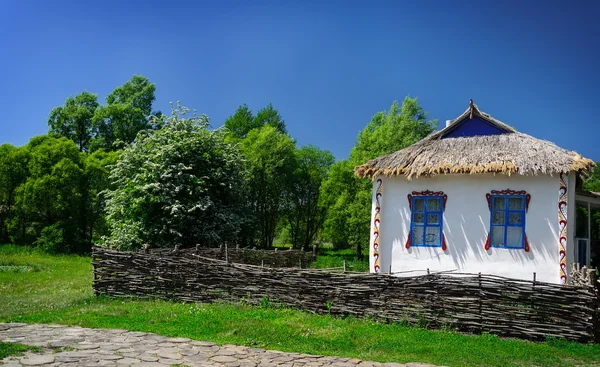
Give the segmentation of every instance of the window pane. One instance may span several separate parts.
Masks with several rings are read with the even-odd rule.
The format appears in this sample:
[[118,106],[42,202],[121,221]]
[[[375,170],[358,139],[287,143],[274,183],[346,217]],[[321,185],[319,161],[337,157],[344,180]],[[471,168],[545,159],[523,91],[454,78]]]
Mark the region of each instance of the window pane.
[[440,214],[428,214],[428,218],[427,220],[429,225],[439,224]]
[[413,229],[413,235],[411,239],[411,243],[415,245],[424,244],[424,227],[415,226]]
[[441,242],[439,242],[440,234],[440,228],[438,227],[429,227],[428,225],[426,232],[425,240],[427,245],[437,245]]
[[413,213],[413,217],[414,223],[419,224],[424,224],[424,213]]
[[522,225],[522,213],[516,213],[510,212],[509,215],[509,224],[512,225]]
[[523,198],[517,197],[519,198],[509,198],[508,205],[509,210],[523,210],[524,206],[523,205]]
[[422,198],[415,198],[414,201],[414,205],[413,210],[416,211],[424,211],[424,199]]
[[492,224],[497,225],[504,225],[505,216],[505,212],[494,211],[492,214]]
[[491,243],[494,246],[504,246],[504,231],[505,227],[501,226],[492,226]]
[[507,246],[514,247],[520,247],[523,245],[522,240],[523,227],[508,227],[507,230]]
[[493,209],[496,210],[505,210],[505,197],[494,197],[493,200]]
[[433,212],[439,212],[440,210],[440,199],[438,198],[429,198],[427,204],[427,210]]

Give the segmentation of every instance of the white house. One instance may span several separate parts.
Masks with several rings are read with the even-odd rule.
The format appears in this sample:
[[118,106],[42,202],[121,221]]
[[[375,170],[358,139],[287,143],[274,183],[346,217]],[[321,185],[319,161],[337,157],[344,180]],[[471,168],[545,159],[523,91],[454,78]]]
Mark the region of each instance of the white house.
[[374,181],[371,228],[370,256],[370,272],[422,274],[426,272],[454,271],[462,273],[483,273],[530,280],[535,276],[538,281],[568,283],[570,263],[590,261],[590,238],[574,240],[575,204],[600,207],[600,194],[586,193],[579,190],[584,175],[595,166],[593,161],[548,142],[524,134],[483,112],[471,101],[469,108],[455,120],[448,121],[445,128],[400,151],[379,157],[355,168],[356,176],[369,177]]

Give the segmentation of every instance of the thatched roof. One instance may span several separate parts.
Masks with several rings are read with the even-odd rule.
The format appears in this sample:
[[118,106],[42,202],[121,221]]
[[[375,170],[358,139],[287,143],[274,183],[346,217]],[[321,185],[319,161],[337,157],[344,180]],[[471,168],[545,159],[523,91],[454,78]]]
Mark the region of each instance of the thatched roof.
[[[426,137],[417,143],[396,152],[381,156],[355,168],[355,173],[358,177],[393,176],[405,175],[408,179],[423,176],[432,176],[440,174],[473,174],[492,173],[530,175],[567,173],[571,171],[586,172],[595,167],[595,163],[573,151],[564,150],[551,142],[535,138],[517,131],[508,125],[479,110],[471,100],[470,106],[461,116],[450,122],[447,127]],[[454,130],[461,121],[474,118],[483,119],[497,130],[499,134],[461,137],[448,137],[444,135]]]

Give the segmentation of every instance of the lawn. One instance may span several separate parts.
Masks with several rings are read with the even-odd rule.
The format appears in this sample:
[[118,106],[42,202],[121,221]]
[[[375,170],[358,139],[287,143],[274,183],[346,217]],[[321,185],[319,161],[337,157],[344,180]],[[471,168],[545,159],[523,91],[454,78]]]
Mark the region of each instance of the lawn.
[[32,251],[27,248],[8,245],[0,245],[0,306],[0,320],[11,316],[43,311],[63,309],[92,295],[91,285],[92,275],[92,269],[89,257],[67,256],[50,256]]
[[368,272],[369,266],[368,258],[366,255],[359,258],[356,257],[355,250],[351,249],[335,250],[328,248],[320,248],[318,254],[316,261],[311,264],[312,268],[334,268],[343,267],[344,260],[346,263],[346,268],[348,271],[363,272]]
[[[64,256],[60,257],[38,254],[8,246],[0,247],[0,276],[0,300],[10,305],[0,310],[0,321],[12,321],[34,323],[57,323],[90,327],[119,328],[225,343],[231,343],[286,351],[350,357],[387,362],[422,362],[452,366],[600,366],[600,346],[552,340],[541,344],[511,339],[503,339],[488,335],[479,336],[459,334],[449,330],[433,331],[397,324],[384,324],[352,318],[334,318],[327,315],[316,315],[296,310],[221,304],[185,304],[161,301],[114,300],[92,297],[90,293],[91,281],[89,258]],[[28,267],[18,269],[8,267]]]

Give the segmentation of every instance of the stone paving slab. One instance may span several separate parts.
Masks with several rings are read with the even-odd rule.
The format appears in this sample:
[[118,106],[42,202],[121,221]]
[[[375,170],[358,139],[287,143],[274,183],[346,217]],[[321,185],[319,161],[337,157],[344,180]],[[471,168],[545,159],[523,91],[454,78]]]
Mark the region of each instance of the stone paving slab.
[[430,364],[414,363],[405,364],[369,362],[347,358],[284,352],[226,344],[220,346],[212,342],[191,340],[187,338],[171,338],[143,332],[133,332],[122,329],[92,329],[75,326],[13,323],[0,323],[0,341],[18,343],[42,347],[43,353],[28,352],[22,357],[8,357],[0,361],[3,367],[41,366],[58,366],[119,367],[123,366],[146,367],[182,366],[223,367],[438,367]]

